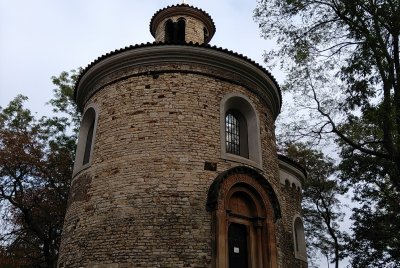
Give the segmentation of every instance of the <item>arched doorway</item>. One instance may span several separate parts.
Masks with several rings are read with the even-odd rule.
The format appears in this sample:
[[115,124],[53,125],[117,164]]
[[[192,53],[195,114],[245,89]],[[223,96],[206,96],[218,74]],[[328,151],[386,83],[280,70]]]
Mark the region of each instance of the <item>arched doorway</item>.
[[238,167],[227,171],[220,175],[216,179],[209,189],[207,206],[209,211],[213,212],[213,225],[215,232],[215,238],[214,267],[221,268],[244,268],[277,267],[277,252],[275,232],[275,221],[280,215],[279,203],[273,190],[268,181],[253,169],[246,167]]

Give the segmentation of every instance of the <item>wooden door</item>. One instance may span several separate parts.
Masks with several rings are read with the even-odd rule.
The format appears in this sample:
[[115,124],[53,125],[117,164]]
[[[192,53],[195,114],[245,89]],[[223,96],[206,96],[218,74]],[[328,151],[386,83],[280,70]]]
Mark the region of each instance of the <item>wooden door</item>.
[[246,226],[241,224],[231,223],[228,230],[228,238],[229,260],[229,268],[248,268],[248,255],[247,234],[247,230]]

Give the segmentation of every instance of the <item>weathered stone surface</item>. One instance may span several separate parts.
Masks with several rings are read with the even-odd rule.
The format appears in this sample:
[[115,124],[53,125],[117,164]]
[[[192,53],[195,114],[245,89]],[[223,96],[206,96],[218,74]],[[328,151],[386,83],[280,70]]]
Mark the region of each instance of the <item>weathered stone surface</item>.
[[230,72],[224,74],[224,79],[218,79],[213,71],[206,66],[192,66],[163,63],[159,67],[141,66],[121,70],[100,81],[101,87],[86,102],[85,107],[93,105],[97,107],[98,116],[91,164],[73,177],[68,209],[65,220],[58,267],[91,267],[95,268],[112,267],[212,267],[215,249],[215,233],[212,213],[206,210],[207,196],[211,183],[224,171],[243,164],[221,158],[220,111],[221,100],[229,93],[239,93],[244,95],[254,104],[260,123],[262,169],[250,166],[265,178],[278,199],[282,217],[273,222],[267,217],[276,235],[278,267],[306,267],[306,263],[295,259],[293,239],[293,217],[301,212],[301,192],[295,189],[287,188],[280,184],[274,129],[274,119],[270,107],[251,88],[257,85],[236,83],[241,78]]

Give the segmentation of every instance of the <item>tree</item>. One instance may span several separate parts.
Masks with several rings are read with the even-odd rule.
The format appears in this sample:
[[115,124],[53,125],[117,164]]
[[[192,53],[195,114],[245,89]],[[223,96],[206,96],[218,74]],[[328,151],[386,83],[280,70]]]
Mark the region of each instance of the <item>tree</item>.
[[338,197],[346,192],[346,188],[340,186],[334,176],[336,170],[333,160],[327,157],[322,152],[312,149],[307,144],[299,143],[294,144],[285,144],[283,152],[284,154],[303,165],[308,170],[308,175],[303,185],[303,214],[308,248],[309,262],[312,266],[313,261],[312,257],[317,250],[324,256],[331,256],[332,263],[335,263],[335,267],[338,268],[340,260],[343,255],[342,251],[344,234],[340,231],[338,222],[342,220],[343,214],[341,211],[341,204]]
[[351,260],[352,266],[356,268],[391,267],[400,267],[400,242],[398,231],[400,228],[400,194],[394,188],[387,175],[387,171],[393,169],[393,163],[384,159],[378,159],[366,154],[357,154],[350,156],[345,154],[353,154],[351,148],[342,149],[343,160],[340,165],[342,181],[354,188],[354,195],[353,200],[361,205],[354,208],[352,218],[354,222],[351,228],[354,239],[348,241],[346,247]]
[[[259,23],[263,34],[267,38],[276,38],[279,49],[266,54],[266,60],[279,60],[289,75],[284,89],[299,93],[303,102],[299,105],[318,117],[318,121],[296,129],[294,134],[306,134],[319,137],[323,134],[333,134],[356,151],[393,162],[395,168],[390,176],[393,185],[400,191],[400,71],[399,45],[400,25],[400,2],[396,0],[373,1],[309,0],[290,0],[276,1],[260,0],[254,16]],[[351,135],[343,125],[364,121],[368,115],[371,123],[359,129],[358,139]],[[372,135],[374,131],[380,131],[382,135]]]
[[53,90],[54,95],[53,99],[50,100],[49,103],[53,108],[53,112],[56,114],[64,114],[63,120],[66,126],[71,128],[72,132],[70,134],[72,138],[76,139],[80,124],[81,114],[78,110],[77,106],[74,99],[74,92],[75,84],[77,80],[79,75],[83,70],[80,66],[77,70],[72,70],[69,72],[64,71],[58,76],[52,76],[51,78],[54,85],[58,87]]
[[77,76],[70,77],[68,73],[63,72],[59,77],[53,77],[53,81],[58,87],[55,91],[55,99],[51,100],[55,112],[62,112],[62,115],[37,119],[33,116],[29,110],[23,107],[23,103],[27,98],[19,95],[5,108],[0,108],[0,201],[3,223],[6,228],[2,230],[1,241],[7,252],[8,259],[13,258],[15,263],[24,264],[31,267],[55,267],[57,260],[58,250],[66,207],[75,151],[78,114],[71,100],[72,84]]
[[386,267],[396,266],[400,249],[399,242],[395,233],[398,229],[397,223],[400,212],[398,208],[400,189],[400,70],[399,47],[400,21],[400,2],[396,0],[368,1],[316,0],[289,0],[277,1],[259,0],[255,15],[265,38],[275,38],[279,48],[266,54],[266,62],[278,64],[287,72],[287,79],[283,88],[287,92],[293,94],[293,103],[292,107],[297,115],[294,122],[290,122],[285,129],[290,140],[305,139],[320,142],[334,141],[340,152],[340,169],[342,181],[354,190],[354,201],[359,203],[359,207],[354,209],[352,217],[355,221],[352,229],[355,237],[347,246],[354,267]]

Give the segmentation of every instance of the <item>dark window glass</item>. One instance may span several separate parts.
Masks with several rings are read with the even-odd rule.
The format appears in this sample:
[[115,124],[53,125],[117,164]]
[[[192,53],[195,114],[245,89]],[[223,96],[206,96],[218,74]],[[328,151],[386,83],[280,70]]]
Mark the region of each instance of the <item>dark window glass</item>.
[[206,43],[208,38],[208,32],[206,28],[203,28],[204,36],[204,43]]
[[94,127],[94,120],[93,120],[92,124],[91,124],[87,134],[85,148],[84,156],[83,161],[83,165],[88,164],[86,163],[90,163],[89,162],[91,151],[93,137]]
[[180,19],[177,24],[178,28],[177,37],[177,42],[180,43],[184,43],[185,41],[185,20],[181,19]]
[[226,151],[233,154],[240,155],[240,126],[239,119],[231,113],[230,113],[226,115],[225,127],[226,125]]
[[[297,225],[296,227],[297,223],[295,226],[295,239],[296,251],[299,251],[299,247],[298,234]],[[297,222],[297,219],[296,220]]]
[[165,25],[165,42],[172,42],[174,37],[174,25],[172,21],[170,20],[168,20]]
[[185,20],[182,18],[175,22],[175,23],[170,20],[167,21],[165,25],[165,42],[168,43],[172,43],[181,44],[185,42],[185,32],[186,24]]

